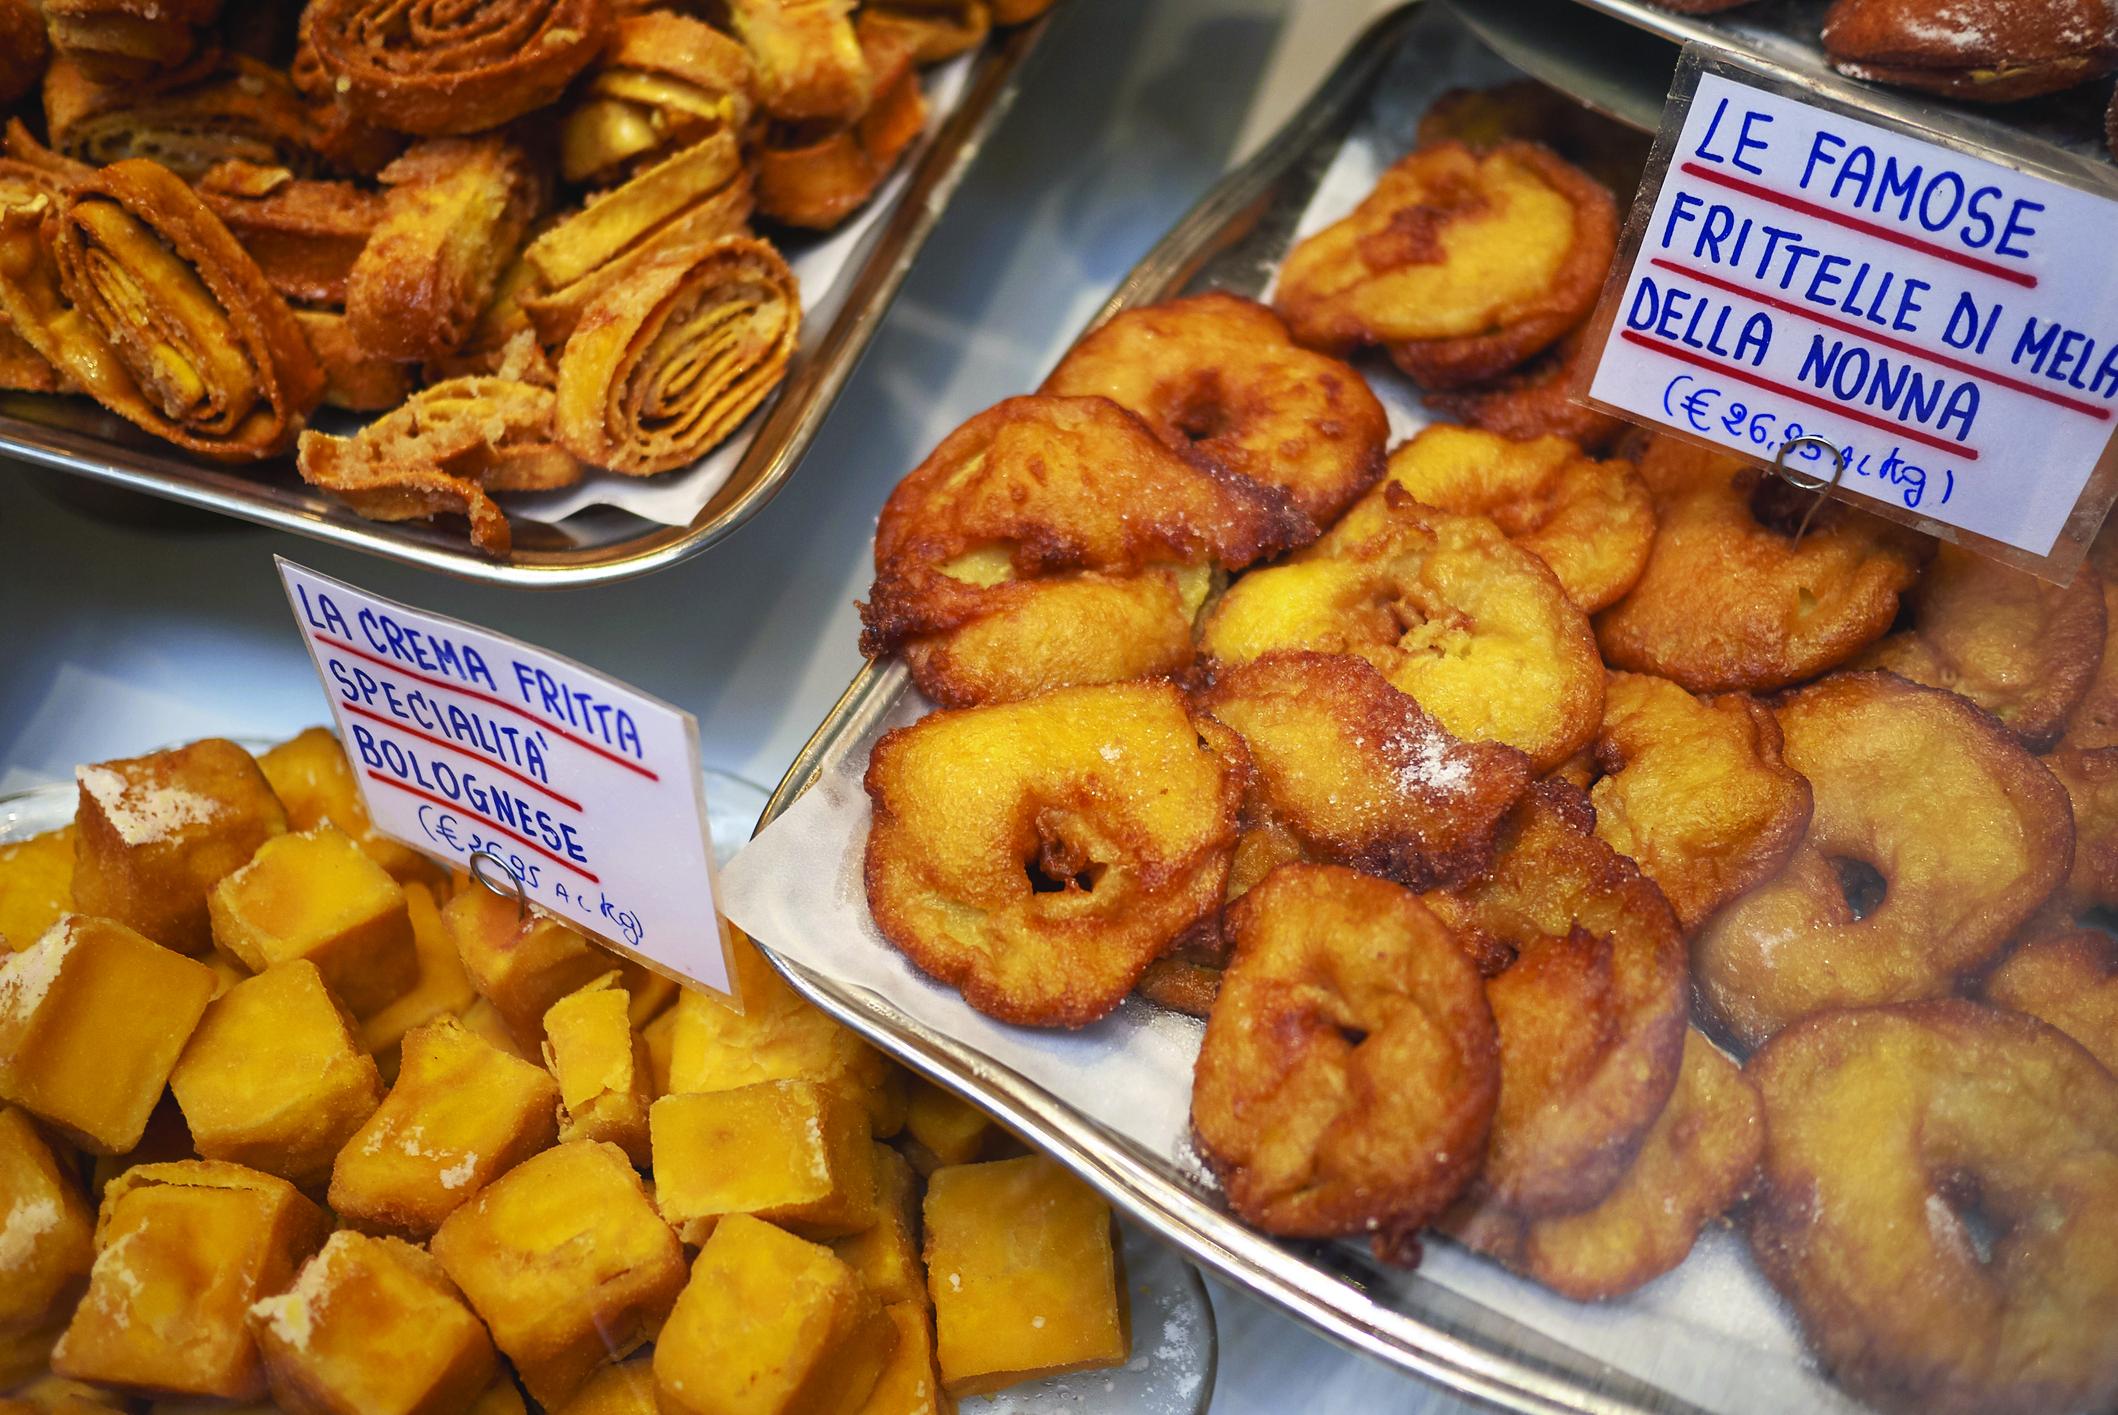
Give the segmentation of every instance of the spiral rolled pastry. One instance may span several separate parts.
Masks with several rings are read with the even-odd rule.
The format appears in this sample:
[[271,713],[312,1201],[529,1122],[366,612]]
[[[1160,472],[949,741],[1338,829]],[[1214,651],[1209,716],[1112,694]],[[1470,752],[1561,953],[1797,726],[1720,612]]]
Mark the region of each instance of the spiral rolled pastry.
[[926,123],[926,106],[907,35],[889,28],[861,25],[862,50],[872,77],[872,104],[854,123],[820,130],[814,125],[785,126],[762,143],[757,154],[757,202],[762,213],[784,224],[826,230],[866,203]]
[[[50,361],[13,329],[6,315],[4,304],[0,304],[0,389],[44,393],[67,391],[68,383]],[[0,209],[37,203],[36,210],[24,218],[33,231],[43,208],[63,195],[65,178],[14,157],[0,157]]]
[[734,237],[658,257],[592,302],[563,352],[559,363],[557,426],[562,445],[586,462],[628,475],[654,475],[687,464],[727,437],[782,380],[797,339],[801,308],[796,278],[773,247],[754,238]]
[[191,180],[221,161],[238,160],[310,174],[322,165],[312,118],[290,80],[280,72],[245,56],[227,55],[144,84],[102,84],[63,55],[53,61],[44,83],[43,100],[50,142],[59,152],[96,166],[136,157],[148,158]]
[[584,81],[578,102],[563,120],[560,143],[560,172],[569,181],[603,185],[627,167],[658,159],[719,131],[744,132],[752,113],[750,60],[740,43],[702,21],[665,11],[653,11],[619,20],[605,56]]
[[869,108],[873,81],[850,17],[851,0],[729,0],[728,15],[733,29],[751,56],[759,105],[773,118],[789,122],[851,123]]
[[221,0],[42,0],[50,41],[55,51],[101,83],[125,83],[139,80],[178,66],[194,56],[204,39],[203,31],[218,18]]
[[462,135],[496,127],[555,100],[570,80],[594,59],[608,41],[612,15],[609,0],[312,0],[303,20],[304,39],[350,113],[381,126],[420,136]]
[[301,304],[343,305],[351,270],[384,217],[385,199],[351,182],[301,180],[288,170],[228,161],[211,169],[194,184],[201,198],[257,262],[275,288],[288,300]]
[[166,169],[145,160],[127,160],[85,178],[56,202],[47,196],[0,209],[0,303],[17,332],[51,363],[112,411],[159,437],[216,461],[239,462],[269,456],[287,449],[321,396],[324,378],[290,310],[255,262],[190,188]]

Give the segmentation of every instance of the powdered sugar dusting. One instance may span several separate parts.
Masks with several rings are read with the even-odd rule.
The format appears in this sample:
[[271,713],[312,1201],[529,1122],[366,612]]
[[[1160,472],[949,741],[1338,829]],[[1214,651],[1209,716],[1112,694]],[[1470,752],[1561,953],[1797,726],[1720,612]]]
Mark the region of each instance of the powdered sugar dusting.
[[316,1256],[304,1267],[293,1286],[286,1293],[257,1301],[250,1307],[251,1315],[269,1323],[272,1334],[280,1342],[295,1349],[306,1349],[313,1332],[315,1319],[327,1301],[334,1277],[331,1270],[336,1257],[356,1240],[342,1231],[333,1234]]
[[62,971],[65,960],[75,943],[73,918],[67,918],[54,925],[32,946],[0,962],[0,1017],[28,1017],[33,1015]]
[[470,1181],[474,1174],[479,1158],[477,1152],[469,1152],[458,1163],[441,1170],[437,1176],[439,1182],[445,1190],[453,1191],[462,1187]]
[[1400,795],[1460,794],[1472,785],[1472,765],[1458,743],[1430,722],[1419,718],[1386,738],[1381,745],[1385,762],[1392,768],[1394,787]]
[[168,840],[184,828],[211,820],[219,810],[219,803],[211,798],[175,785],[155,785],[133,781],[106,766],[84,766],[77,769],[76,778],[126,845],[138,846]]
[[34,1254],[38,1240],[57,1227],[62,1215],[58,1203],[49,1197],[18,1202],[8,1212],[4,1224],[0,1224],[0,1274],[25,1268]]

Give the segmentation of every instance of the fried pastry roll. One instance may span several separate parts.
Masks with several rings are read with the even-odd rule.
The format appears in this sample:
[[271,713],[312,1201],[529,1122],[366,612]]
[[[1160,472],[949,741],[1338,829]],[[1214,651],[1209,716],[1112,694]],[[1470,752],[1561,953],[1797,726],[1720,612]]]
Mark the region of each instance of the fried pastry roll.
[[648,168],[621,186],[601,194],[539,235],[522,253],[535,281],[517,297],[543,343],[554,348],[564,344],[594,298],[662,253],[747,233],[752,194],[735,135],[724,130]]
[[297,463],[304,480],[341,498],[363,517],[396,522],[458,513],[469,519],[471,543],[492,556],[505,556],[511,547],[510,524],[486,491],[548,489],[577,481],[582,467],[552,440],[554,400],[550,389],[498,378],[459,378],[432,385],[349,438],[311,432],[301,438]]
[[741,44],[704,22],[667,11],[652,11],[618,21],[609,50],[582,85],[580,99],[562,122],[559,165],[566,180],[602,185],[629,166],[655,160],[722,130],[739,134],[748,126],[752,111],[750,59]]
[[[0,302],[0,389],[42,393],[70,391],[70,383],[34,346],[13,330],[6,315],[4,302]],[[56,173],[12,157],[0,157],[0,210],[44,199],[55,202],[63,193],[67,180]],[[25,217],[31,230],[35,230],[36,216]]]
[[562,445],[586,462],[628,475],[652,475],[685,465],[719,443],[758,407],[783,378],[797,339],[802,309],[796,279],[778,252],[761,240],[733,237],[656,257],[591,302],[559,363],[557,427]]
[[455,0],[451,3],[408,4],[403,0],[313,0],[304,17],[303,34],[333,89],[352,114],[380,126],[420,136],[462,135],[496,127],[555,100],[571,79],[597,57],[609,37],[612,10],[607,0]]
[[321,396],[324,378],[288,307],[255,262],[189,187],[166,169],[142,159],[112,165],[70,189],[58,203],[46,197],[0,210],[0,300],[17,332],[109,409],[165,440],[215,460],[240,463],[287,449]]
[[868,109],[873,91],[871,74],[852,23],[850,0],[728,0],[729,19],[751,57],[759,104],[770,117],[790,122],[813,121],[851,123]]
[[380,174],[388,189],[380,223],[353,266],[347,284],[346,309],[353,335],[370,355],[409,361],[441,357],[461,347],[522,241],[541,201],[541,184],[525,150],[504,138],[432,140],[413,147]]
[[50,57],[44,22],[36,0],[0,0],[0,105],[10,105],[37,91]]
[[827,230],[866,202],[925,125],[926,105],[907,36],[884,27],[862,25],[862,46],[874,81],[874,101],[855,123],[818,132],[813,125],[797,125],[769,136],[757,153],[758,208],[766,215],[788,225]]
[[381,412],[395,407],[411,395],[416,385],[416,366],[368,355],[353,336],[343,311],[330,308],[295,308],[295,317],[325,377],[323,404],[355,412]]
[[384,198],[352,183],[298,179],[289,170],[230,161],[213,167],[194,184],[201,198],[257,262],[275,288],[291,302],[342,306],[350,272],[384,215]]
[[886,4],[872,4],[862,10],[857,29],[864,36],[872,30],[890,31],[901,37],[910,50],[915,63],[922,65],[937,63],[978,46],[989,35],[993,12],[986,0],[891,0]]
[[69,60],[98,82],[117,84],[134,82],[174,68],[192,58],[204,40],[202,32],[218,18],[221,0],[42,0],[51,45],[62,59]]
[[63,55],[54,60],[44,81],[43,100],[50,143],[62,153],[97,166],[133,157],[148,158],[191,180],[221,161],[238,160],[309,173],[320,165],[313,125],[298,93],[285,75],[248,57],[227,54],[215,62],[175,73],[149,85],[97,83]]

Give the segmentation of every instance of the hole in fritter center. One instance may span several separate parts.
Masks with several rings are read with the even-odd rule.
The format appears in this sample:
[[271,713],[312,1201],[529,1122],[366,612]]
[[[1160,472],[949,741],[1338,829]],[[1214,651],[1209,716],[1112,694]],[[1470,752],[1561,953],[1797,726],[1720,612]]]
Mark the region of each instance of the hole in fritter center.
[[1978,1185],[1970,1175],[1958,1173],[1943,1177],[1927,1200],[1929,1227],[1938,1239],[1957,1238],[1967,1245],[1979,1263],[1988,1265],[2008,1226],[1998,1220],[1984,1207]]
[[1350,1025],[1341,1023],[1337,1025],[1336,1029],[1341,1037],[1349,1047],[1357,1047],[1367,1040],[1369,1034],[1366,1030]]
[[1856,920],[1868,917],[1880,907],[1887,894],[1887,884],[1880,872],[1864,861],[1849,858],[1835,857],[1830,860],[1842,893]]

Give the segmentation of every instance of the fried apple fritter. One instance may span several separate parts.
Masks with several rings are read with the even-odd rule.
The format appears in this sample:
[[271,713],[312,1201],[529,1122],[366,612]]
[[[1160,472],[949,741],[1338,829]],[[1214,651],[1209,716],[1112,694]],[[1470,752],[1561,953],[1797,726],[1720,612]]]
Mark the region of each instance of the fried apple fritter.
[[2097,667],[2081,699],[2069,715],[2058,744],[2061,749],[2090,750],[2118,746],[2118,583],[2109,574],[2098,572],[2104,609],[2105,637]]
[[1617,440],[1627,426],[1621,419],[1574,400],[1573,394],[1586,388],[1585,366],[1596,353],[1586,341],[1584,328],[1578,327],[1551,348],[1524,365],[1492,381],[1428,393],[1425,403],[1470,425],[1510,438],[1525,440],[1550,434],[1570,438],[1588,452],[1601,452]]
[[1693,931],[1725,902],[1779,871],[1804,836],[1812,813],[1810,784],[1783,760],[1781,731],[1771,710],[1747,695],[1733,694],[1700,700],[1664,678],[1618,673],[1608,680],[1603,725],[1593,753],[1596,779],[1589,793],[1597,812],[1596,833],[1616,851],[1633,859],[1662,890],[1686,933]]
[[1156,682],[1064,688],[1013,704],[940,711],[883,737],[873,751],[864,781],[875,811],[866,849],[865,878],[871,912],[883,934],[923,971],[958,989],[972,1007],[1008,1022],[1080,1027],[1111,1011],[1170,942],[1222,903],[1246,772],[1240,740],[1208,719],[1195,719],[1177,688]]
[[1536,80],[1522,79],[1480,89],[1462,88],[1442,93],[1421,115],[1414,138],[1423,147],[1455,139],[1480,152],[1511,140],[1542,143],[1616,192],[1631,192],[1638,188],[1651,143],[1649,136],[1587,109],[1573,98]]
[[1243,663],[1277,649],[1309,649],[1363,656],[1459,739],[1501,742],[1524,752],[1537,772],[1556,765],[1591,740],[1602,715],[1603,673],[1587,622],[1549,569],[1482,516],[1453,515],[1417,504],[1399,487],[1386,485],[1371,534],[1351,543],[1332,538],[1300,553],[1292,562],[1252,572],[1237,582],[1207,616],[1201,646],[1221,664]]
[[1421,148],[1398,160],[1351,215],[1300,242],[1282,263],[1275,304],[1300,342],[1332,352],[1381,343],[1404,372],[1425,387],[1455,387],[1494,377],[1553,344],[1582,321],[1595,303],[1616,248],[1617,211],[1609,190],[1539,144],[1506,141],[1481,154],[1453,140]]
[[[1488,516],[1513,542],[1546,563],[1576,605],[1590,615],[1616,601],[1640,578],[1655,538],[1655,516],[1646,488],[1623,459],[1591,459],[1565,438],[1549,436],[1519,441],[1481,430],[1438,424],[1426,428],[1391,452],[1386,478],[1423,504],[1449,512]],[[1381,489],[1369,492],[1329,533],[1326,550],[1367,538],[1386,516]]]
[[2118,907],[2118,747],[2086,749],[2061,748],[2040,759],[2064,789],[2070,805],[2074,828],[2074,848],[2071,865],[2057,900],[2070,908]]
[[1888,631],[1897,613],[1899,595],[1912,585],[1933,543],[1926,538],[1835,500],[1821,504],[1799,542],[1792,537],[1811,497],[1732,458],[1702,453],[1659,438],[1637,464],[1656,499],[1659,527],[1644,573],[1625,598],[1597,616],[1596,631],[1605,659],[1615,668],[1664,676],[1695,692],[1756,691],[1794,684],[1838,666]]
[[1243,738],[1269,816],[1297,840],[1307,858],[1343,864],[1419,890],[1467,883],[1490,868],[1498,823],[1530,784],[1530,768],[1522,753],[1493,742],[1461,743],[1365,660],[1349,655],[1298,651],[1276,653],[1223,669],[1199,700],[1202,710]]
[[923,691],[950,705],[1007,701],[1066,684],[1109,682],[1182,670],[1192,662],[1192,628],[1216,568],[1237,568],[1304,538],[1307,521],[1277,492],[1176,456],[1137,417],[1103,398],[1039,397],[1007,399],[958,428],[895,488],[880,517],[876,540],[877,577],[863,612],[862,651],[870,657],[901,651]]
[[[1828,1008],[1898,1002],[1943,995],[1990,960],[2067,874],[2075,832],[2063,787],[1991,718],[1956,695],[1874,672],[1835,674],[1790,696],[1777,707],[1786,764],[1808,778],[1815,798],[1810,830],[1786,873],[1735,900],[1706,924],[1693,943],[1693,964],[1700,1003],[1727,1033],[1751,1048],[1802,1016]],[[1857,918],[1832,862],[1851,861],[1879,875],[1883,896]]]
[[1530,1219],[1579,1211],[1600,1203],[1616,1187],[1673,1090],[1680,1066],[1688,1003],[1683,941],[1668,904],[1636,866],[1593,836],[1594,811],[1585,796],[1562,783],[1544,781],[1523,798],[1504,825],[1492,875],[1465,888],[1422,896],[1477,954],[1513,956],[1485,987],[1501,1039],[1501,1093],[1486,1162],[1473,1197]]
[[2036,1020],[1954,999],[1820,1013],[1780,1033],[1747,1067],[1764,1103],[1763,1192],[1749,1208],[1749,1240],[1762,1270],[1791,1303],[1822,1365],[1855,1395],[1885,1410],[1925,1415],[2110,1409],[2118,1389],[2118,1097],[2118,1082],[2076,1044]]
[[1050,395],[1103,395],[1136,413],[1173,450],[1194,452],[1216,467],[1283,490],[1321,530],[1381,475],[1389,428],[1384,410],[1357,371],[1342,361],[1295,345],[1285,323],[1265,305],[1217,291],[1125,311],[1084,337],[1048,377],[1041,391]]
[[1631,1292],[1679,1265],[1689,1255],[1701,1230],[1742,1198],[1754,1180],[1765,1138],[1757,1090],[1737,1067],[1697,1030],[1687,1030],[1677,1086],[1621,1181],[1599,1205],[1581,1212],[1526,1222],[1502,1209],[1462,1206],[1443,1227],[1452,1236],[1561,1295],[1581,1301],[1604,1300]]
[[2016,948],[1985,981],[1982,994],[1989,1003],[2033,1016],[2062,1031],[2089,1051],[2109,1070],[2118,1075],[2118,939],[2094,929],[2075,928],[2033,937]]
[[2064,588],[1960,547],[1944,543],[1907,599],[1912,625],[1877,642],[1852,661],[1850,667],[1886,669],[1913,681],[1954,691],[1993,713],[2033,752],[2052,746],[2087,692],[2104,653],[2107,619],[2100,579],[2084,566]]
[[1239,1215],[1268,1232],[1311,1238],[1371,1235],[1378,1256],[1388,1261],[1416,1253],[1416,1231],[1453,1201],[1479,1167],[1501,1084],[1494,1023],[1477,972],[1437,914],[1399,886],[1337,866],[1294,864],[1277,869],[1230,910],[1236,951],[1214,1003],[1195,1068],[1191,1118],[1200,1149]]

